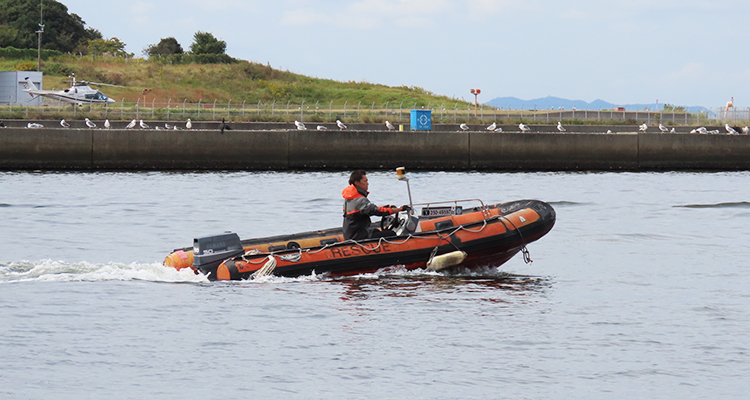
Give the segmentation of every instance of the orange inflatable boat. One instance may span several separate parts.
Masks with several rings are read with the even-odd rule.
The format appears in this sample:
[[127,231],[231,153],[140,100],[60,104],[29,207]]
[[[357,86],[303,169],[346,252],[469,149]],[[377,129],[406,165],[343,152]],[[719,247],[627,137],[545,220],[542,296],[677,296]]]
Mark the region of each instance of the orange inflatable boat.
[[371,229],[384,228],[393,229],[398,236],[393,237],[355,241],[351,240],[344,241],[341,227],[294,234],[242,240],[234,233],[226,233],[194,239],[193,247],[175,250],[165,258],[164,265],[178,269],[189,268],[206,275],[211,280],[232,280],[249,279],[270,274],[290,277],[326,273],[333,275],[348,275],[371,272],[390,266],[403,266],[408,269],[426,268],[431,269],[491,267],[500,266],[519,252],[523,252],[524,258],[528,261],[527,245],[539,239],[553,228],[556,217],[554,209],[547,203],[536,200],[522,200],[492,205],[486,205],[478,199],[433,203],[412,204],[412,211],[385,217],[380,222],[372,224]]

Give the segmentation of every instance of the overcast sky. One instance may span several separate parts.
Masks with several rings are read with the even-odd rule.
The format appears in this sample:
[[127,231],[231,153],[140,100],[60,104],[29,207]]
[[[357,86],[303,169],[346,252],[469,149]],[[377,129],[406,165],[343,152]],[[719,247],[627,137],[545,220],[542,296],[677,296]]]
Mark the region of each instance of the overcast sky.
[[79,14],[88,25],[101,31],[105,38],[117,37],[127,44],[127,50],[141,57],[143,48],[171,35],[187,50],[196,31],[206,31],[227,42],[228,55],[315,77],[346,81],[364,81],[392,86],[418,86],[439,94],[470,100],[470,88],[481,88],[480,103],[505,95],[526,99],[551,96],[590,102],[599,99],[618,104],[654,102],[712,107],[723,106],[733,95],[736,106],[750,107],[750,51],[745,30],[750,22],[750,1],[746,0],[543,0],[272,0],[177,0],[139,1],[62,0],[71,13]]

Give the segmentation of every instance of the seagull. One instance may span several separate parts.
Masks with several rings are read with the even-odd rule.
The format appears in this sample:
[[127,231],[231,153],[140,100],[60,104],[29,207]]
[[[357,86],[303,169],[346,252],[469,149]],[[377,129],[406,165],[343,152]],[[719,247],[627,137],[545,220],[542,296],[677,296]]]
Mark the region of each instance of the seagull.
[[386,126],[388,130],[395,130],[395,126],[388,121],[385,121],[385,126]]
[[87,127],[92,128],[96,128],[96,124],[91,121],[90,119],[86,118],[85,117],[85,122],[87,126]]
[[670,132],[671,133],[677,133],[675,128],[673,127]]
[[567,130],[562,126],[560,121],[558,121],[557,127],[558,131],[563,132],[564,132]]
[[232,128],[226,123],[224,118],[222,118],[222,121],[220,126],[220,130],[222,134],[223,134],[225,130],[231,130]]
[[494,131],[497,127],[496,123],[494,122],[485,129],[489,131]]
[[523,133],[527,132],[531,130],[527,125],[521,123],[520,125],[519,123],[519,128]]
[[42,124],[38,123],[28,123],[27,126],[27,128],[35,129],[38,128],[42,128],[43,126]]
[[105,119],[104,126],[106,129],[110,129],[111,127],[111,125],[108,119]]
[[328,129],[328,128],[322,125],[319,125],[315,128],[319,131],[324,131]]
[[140,127],[143,129],[149,129],[149,126],[141,119],[139,122]]
[[186,123],[186,129],[192,129],[192,123],[190,118],[189,117]]
[[305,125],[301,122],[295,120],[294,122],[297,129],[300,130],[305,130],[307,129]]
[[6,124],[5,126],[4,122],[0,121],[0,128],[6,128]]
[[695,130],[695,131],[700,134],[708,134],[708,130],[704,127],[700,127]]
[[336,123],[340,130],[344,130],[347,129],[347,126],[339,120],[336,120]]
[[718,130],[710,130],[712,131],[708,131],[707,133],[712,134],[718,134],[721,132]]
[[738,134],[738,132],[732,127],[727,124],[725,124],[725,130],[726,130],[728,134]]
[[61,119],[60,124],[61,126],[65,128],[69,128],[70,126],[70,124],[69,123],[64,120],[66,119]]
[[661,132],[668,132],[668,128],[664,126],[664,125],[660,123],[659,126],[658,126]]
[[164,126],[166,130],[171,130],[176,127],[171,125],[170,125],[167,123],[166,122]]
[[646,131],[648,127],[646,123],[643,123],[643,124],[639,126],[639,131],[643,132],[647,132]]
[[461,123],[460,126],[459,126],[461,130],[466,131],[470,129],[469,126],[465,123]]
[[127,124],[125,128],[127,129],[131,129],[135,127],[136,125],[136,119],[134,119],[129,123]]
[[750,133],[750,127],[746,126],[742,128],[742,131],[745,135],[746,134]]
[[497,127],[494,131],[495,132],[502,132],[502,128],[501,127]]
[[610,134],[614,133],[610,130],[609,130],[605,133]]

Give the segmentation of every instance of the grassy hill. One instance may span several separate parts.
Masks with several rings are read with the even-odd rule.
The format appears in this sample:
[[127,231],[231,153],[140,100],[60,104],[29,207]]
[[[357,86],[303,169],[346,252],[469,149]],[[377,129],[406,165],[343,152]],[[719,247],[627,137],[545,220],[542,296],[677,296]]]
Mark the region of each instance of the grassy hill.
[[[417,107],[444,103],[453,107],[456,102],[464,109],[468,103],[444,96],[440,96],[418,87],[393,87],[363,82],[341,82],[328,79],[320,79],[275,69],[267,65],[244,61],[234,64],[193,64],[171,65],[140,59],[125,61],[92,61],[69,56],[59,56],[43,62],[44,89],[60,89],[69,86],[69,74],[75,73],[77,79],[121,85],[125,87],[99,87],[103,92],[119,102],[123,99],[134,103],[142,94],[144,89],[148,89],[148,102],[155,98],[157,103],[165,103],[169,101],[205,102],[235,103],[244,101],[248,103],[267,102],[301,104],[330,103],[355,105],[359,103],[368,108],[374,102],[378,108],[388,103],[397,105],[402,102],[410,107],[417,103]],[[0,70],[14,70],[23,62],[18,60],[0,60]]]

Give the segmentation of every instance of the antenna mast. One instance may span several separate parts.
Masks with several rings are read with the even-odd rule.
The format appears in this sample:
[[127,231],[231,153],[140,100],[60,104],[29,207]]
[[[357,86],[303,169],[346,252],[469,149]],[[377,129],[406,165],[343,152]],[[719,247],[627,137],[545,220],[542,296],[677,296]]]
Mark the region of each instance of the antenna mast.
[[43,15],[43,0],[40,0],[40,19],[39,28],[40,29],[35,32],[38,34],[38,66],[37,71],[41,71],[41,45],[42,33],[44,32]]

